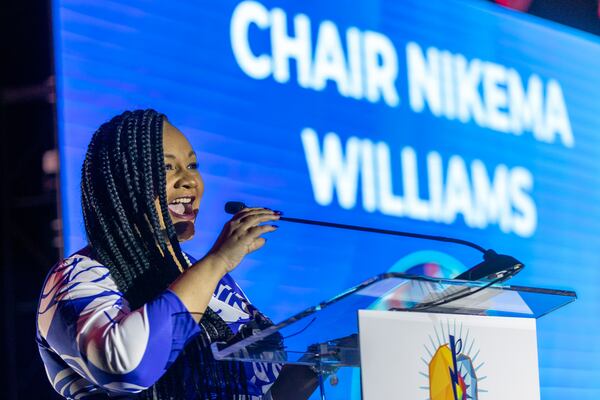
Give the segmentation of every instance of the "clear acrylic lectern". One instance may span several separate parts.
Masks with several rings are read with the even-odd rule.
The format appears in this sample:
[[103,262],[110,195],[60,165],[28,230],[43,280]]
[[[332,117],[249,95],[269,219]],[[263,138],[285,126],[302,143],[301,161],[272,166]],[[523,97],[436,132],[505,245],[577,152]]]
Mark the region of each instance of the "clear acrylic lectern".
[[[539,318],[575,300],[576,292],[569,291],[500,285],[487,283],[433,278],[396,273],[386,273],[374,277],[334,297],[263,330],[255,330],[247,337],[238,339],[232,343],[215,343],[212,348],[215,358],[222,360],[253,361],[272,363],[308,365],[325,372],[337,367],[360,366],[360,353],[358,337],[358,310],[366,309],[395,312],[419,312],[531,318]],[[325,398],[324,388],[321,380],[321,397]]]

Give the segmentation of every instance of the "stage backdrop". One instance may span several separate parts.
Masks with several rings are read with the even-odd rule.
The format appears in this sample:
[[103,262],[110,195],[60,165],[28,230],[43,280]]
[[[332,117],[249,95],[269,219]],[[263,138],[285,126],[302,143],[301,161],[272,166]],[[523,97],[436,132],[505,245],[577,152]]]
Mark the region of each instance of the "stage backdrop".
[[[54,0],[53,7],[60,156],[65,249],[68,254],[85,245],[79,190],[81,165],[90,136],[100,124],[124,110],[151,107],[167,114],[170,120],[187,135],[196,150],[206,189],[197,222],[198,234],[184,248],[196,256],[203,256],[228,218],[221,209],[228,199],[285,211],[286,215],[465,238],[521,259],[528,267],[511,283],[577,290],[579,301],[538,321],[540,379],[542,399],[597,399],[600,395],[600,271],[597,254],[600,244],[600,43],[597,38],[481,1],[438,0],[290,1],[106,1]],[[331,296],[378,273],[392,269],[450,276],[479,261],[481,256],[470,248],[282,223],[263,250],[248,257],[233,274],[255,304],[277,321]],[[357,398],[357,373],[342,373],[340,388],[353,379],[355,391],[352,395],[335,388],[337,398]]]

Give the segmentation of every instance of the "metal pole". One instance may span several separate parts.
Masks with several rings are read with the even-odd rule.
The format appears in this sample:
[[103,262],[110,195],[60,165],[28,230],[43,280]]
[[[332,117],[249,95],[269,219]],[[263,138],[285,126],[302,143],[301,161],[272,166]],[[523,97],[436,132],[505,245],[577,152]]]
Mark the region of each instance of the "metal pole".
[[317,366],[317,370],[319,385],[320,395],[320,399],[322,400],[326,400],[325,386],[324,383],[323,370],[321,362],[319,357],[319,360]]

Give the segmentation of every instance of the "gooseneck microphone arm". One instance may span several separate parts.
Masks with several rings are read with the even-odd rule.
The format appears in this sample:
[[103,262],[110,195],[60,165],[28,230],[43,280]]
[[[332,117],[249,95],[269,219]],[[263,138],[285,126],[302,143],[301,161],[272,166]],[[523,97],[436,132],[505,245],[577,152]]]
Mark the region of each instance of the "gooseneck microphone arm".
[[[285,217],[281,216],[280,219],[282,221],[335,228],[340,229],[350,230],[373,233],[413,238],[436,241],[454,243],[469,246],[479,251],[484,254],[486,253],[486,249],[472,242],[460,239],[448,237],[400,231],[353,225],[344,224],[329,222],[297,218]],[[225,211],[230,214],[235,214],[247,206],[242,202],[231,201],[226,203],[225,207]]]
[[[507,279],[513,276],[524,268],[523,264],[512,256],[506,255],[498,254],[492,249],[487,250],[475,243],[465,240],[455,238],[417,233],[376,228],[329,222],[287,217],[280,216],[280,220],[289,222],[349,230],[381,234],[412,238],[457,244],[467,246],[477,250],[483,254],[485,260],[455,277],[455,279],[469,280],[474,281],[484,279],[492,279],[497,282]],[[243,202],[231,201],[226,203],[225,207],[225,211],[230,214],[235,214],[243,209],[247,207]]]
[[291,222],[335,228],[381,234],[429,240],[443,242],[447,242],[465,245],[473,248],[483,253],[487,252],[484,248],[474,243],[460,239],[441,236],[422,234],[409,232],[384,229],[336,223],[321,221],[316,221],[304,219],[287,217],[280,217],[280,220]]

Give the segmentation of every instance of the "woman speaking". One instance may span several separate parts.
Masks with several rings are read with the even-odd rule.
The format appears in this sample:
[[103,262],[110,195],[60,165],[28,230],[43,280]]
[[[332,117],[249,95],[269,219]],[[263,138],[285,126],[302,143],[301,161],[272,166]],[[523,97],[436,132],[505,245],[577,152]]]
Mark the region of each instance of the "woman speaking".
[[37,321],[37,342],[50,382],[58,393],[69,399],[124,398],[161,399],[306,399],[318,385],[315,374],[306,367],[283,367],[275,364],[243,363],[216,361],[209,350],[211,342],[228,340],[249,323],[267,326],[272,322],[251,304],[229,273],[238,266],[245,256],[266,245],[263,235],[278,229],[271,223],[279,218],[279,213],[263,208],[245,208],[228,221],[208,254],[197,261],[180,249],[180,242],[191,239],[195,231],[194,224],[204,191],[204,184],[197,167],[196,155],[187,139],[161,114],[153,110],[137,110],[119,115],[101,126],[92,137],[82,169],[81,198],[88,245],[54,266],[49,272],[40,297]]

